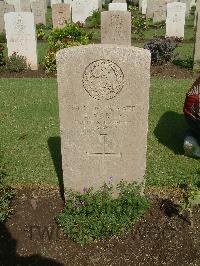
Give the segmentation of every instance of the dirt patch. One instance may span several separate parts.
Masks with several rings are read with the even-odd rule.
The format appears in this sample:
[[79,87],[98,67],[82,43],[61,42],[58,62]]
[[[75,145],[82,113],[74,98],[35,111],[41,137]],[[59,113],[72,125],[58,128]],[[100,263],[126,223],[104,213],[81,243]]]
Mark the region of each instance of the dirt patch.
[[151,66],[151,76],[153,77],[168,78],[185,79],[191,79],[195,78],[195,76],[192,70],[186,69],[188,68],[183,68],[175,65],[171,63],[167,63],[160,66]]
[[[186,79],[191,79],[195,78],[195,77],[192,70],[189,70],[185,68],[182,68],[171,63],[169,63],[159,66],[151,66],[151,76],[154,77],[167,78]],[[19,73],[11,72],[0,72],[0,78],[45,78],[52,77],[56,78],[56,73],[45,73],[45,71],[41,65],[37,71],[28,71]]]
[[56,77],[56,73],[49,73],[47,74],[42,66],[41,67],[40,65],[38,70],[31,70],[23,72],[18,72],[20,73],[15,72],[1,71],[0,74],[0,78],[41,78]]
[[191,228],[190,224],[176,213],[176,209],[171,205],[170,201],[163,200],[153,197],[151,207],[140,222],[136,223],[130,232],[120,237],[102,241],[95,244],[89,245],[83,247],[69,240],[56,225],[55,220],[56,215],[62,210],[64,205],[57,190],[51,189],[40,190],[28,189],[23,188],[17,191],[16,197],[13,201],[13,214],[5,225],[1,225],[0,230],[0,265],[102,265],[187,265],[200,265],[200,230],[198,222],[200,218],[200,209],[196,209],[194,228]]

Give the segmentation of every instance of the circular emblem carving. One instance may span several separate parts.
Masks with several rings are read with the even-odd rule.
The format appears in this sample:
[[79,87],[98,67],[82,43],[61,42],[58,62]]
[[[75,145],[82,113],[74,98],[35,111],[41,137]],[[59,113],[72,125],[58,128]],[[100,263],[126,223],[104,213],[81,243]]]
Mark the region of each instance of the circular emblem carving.
[[88,65],[85,70],[83,74],[83,78],[82,80],[84,89],[88,92],[90,96],[98,100],[103,100],[101,99],[107,100],[111,99],[117,96],[121,91],[123,87],[124,77],[123,73],[120,67],[115,63],[109,60],[106,60],[102,59],[93,62]]

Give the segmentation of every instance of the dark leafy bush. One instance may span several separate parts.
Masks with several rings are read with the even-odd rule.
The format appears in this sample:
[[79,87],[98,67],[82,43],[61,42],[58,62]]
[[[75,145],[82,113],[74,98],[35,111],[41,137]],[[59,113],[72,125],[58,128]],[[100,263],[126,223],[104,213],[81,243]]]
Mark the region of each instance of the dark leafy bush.
[[58,223],[69,237],[75,241],[82,244],[90,243],[100,239],[118,235],[129,229],[133,224],[137,220],[143,215],[149,204],[145,197],[140,194],[141,188],[137,183],[128,184],[122,181],[118,186],[119,194],[117,198],[112,197],[113,188],[112,185],[104,185],[100,190],[95,192],[91,189],[85,190],[83,194],[76,192],[69,191],[66,196],[66,205],[63,213],[59,215],[57,219]]
[[99,28],[101,24],[101,12],[97,10],[93,11],[93,12],[92,16],[88,17],[86,20],[86,26],[92,28]]
[[31,68],[27,65],[26,58],[24,56],[18,55],[15,51],[7,60],[6,65],[6,69],[11,72],[22,72],[30,69]]
[[191,69],[193,68],[193,65],[194,61],[192,57],[191,57],[184,59],[178,58],[173,60],[173,64],[180,66],[184,68]]
[[151,53],[151,64],[154,65],[160,65],[167,62],[172,60],[173,54],[174,49],[177,47],[176,43],[170,38],[154,38],[146,43],[144,46],[144,48],[149,50]]
[[4,66],[5,65],[5,61],[4,50],[4,45],[0,44],[0,67]]
[[6,43],[6,34],[3,32],[1,32],[0,35],[0,43]]
[[88,44],[91,37],[91,35],[87,33],[84,29],[80,28],[77,24],[66,24],[65,28],[59,29],[57,28],[52,31],[49,35],[48,39],[49,49],[46,56],[45,57],[44,64],[46,71],[47,72],[51,72],[55,70],[56,68],[56,64],[55,55],[57,51],[61,49],[66,48],[73,46],[82,45]]

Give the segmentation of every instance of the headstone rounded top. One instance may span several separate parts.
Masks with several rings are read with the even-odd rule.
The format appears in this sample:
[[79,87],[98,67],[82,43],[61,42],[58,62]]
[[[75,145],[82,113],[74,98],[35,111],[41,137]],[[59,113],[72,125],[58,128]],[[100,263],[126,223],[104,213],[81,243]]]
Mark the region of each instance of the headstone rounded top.
[[121,91],[123,87],[124,74],[123,73],[120,67],[115,63],[109,60],[101,59],[95,61],[91,63],[86,67],[84,72],[82,81],[84,89],[89,93],[89,95],[95,99],[100,100],[108,100],[113,98],[117,96]]

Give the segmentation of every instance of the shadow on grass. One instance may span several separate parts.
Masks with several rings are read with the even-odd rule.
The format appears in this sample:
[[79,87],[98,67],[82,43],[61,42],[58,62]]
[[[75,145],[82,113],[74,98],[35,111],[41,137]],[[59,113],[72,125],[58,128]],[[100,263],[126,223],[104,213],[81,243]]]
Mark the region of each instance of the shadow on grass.
[[183,148],[183,144],[185,133],[188,128],[188,127],[185,121],[184,115],[176,113],[177,112],[167,111],[169,112],[164,113],[160,119],[154,131],[154,133],[159,142],[161,143],[170,149],[175,153],[173,154],[182,154],[184,153]]
[[59,263],[54,260],[40,256],[41,255],[34,255],[25,257],[19,256],[16,253],[17,240],[13,239],[11,235],[7,229],[5,224],[4,223],[0,223],[0,265],[21,265],[19,266],[34,265],[42,266],[48,265],[57,266],[61,266],[64,264]]
[[64,201],[64,185],[63,181],[62,164],[61,147],[61,139],[58,135],[57,137],[50,137],[48,140],[48,145],[51,155],[54,165],[57,175],[59,183],[60,193],[61,196]]

